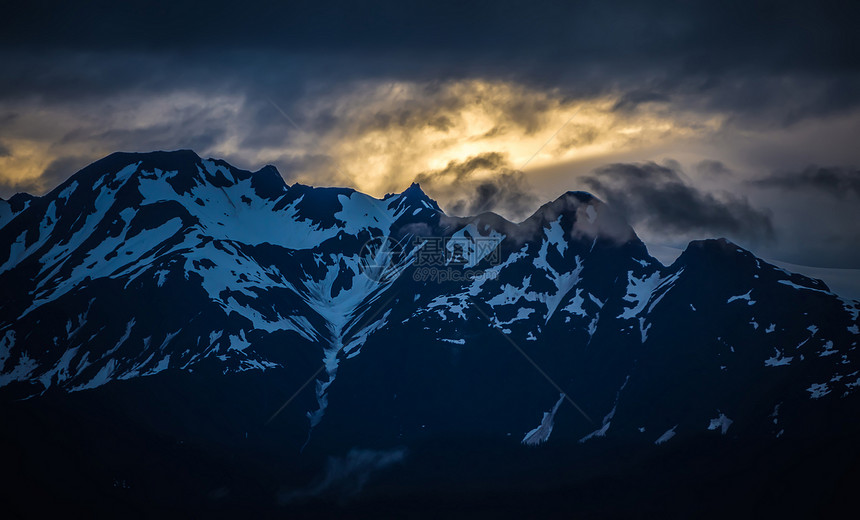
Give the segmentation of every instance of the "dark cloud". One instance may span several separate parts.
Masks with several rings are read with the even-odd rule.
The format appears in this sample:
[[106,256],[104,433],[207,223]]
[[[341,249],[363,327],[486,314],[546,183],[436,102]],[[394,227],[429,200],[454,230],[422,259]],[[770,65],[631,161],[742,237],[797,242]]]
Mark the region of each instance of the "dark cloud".
[[450,161],[444,169],[425,172],[420,173],[416,178],[416,182],[421,183],[430,184],[434,182],[436,178],[442,177],[451,178],[456,182],[464,181],[477,172],[484,171],[497,171],[508,166],[508,160],[505,155],[497,152],[488,152],[476,156],[470,157],[462,161]]
[[451,129],[454,125],[450,118],[444,115],[441,115],[427,122],[427,125],[430,127],[443,132],[446,132]]
[[8,147],[7,147],[1,143],[0,144],[0,157],[7,157],[11,155],[11,153]]
[[140,128],[115,128],[93,132],[88,129],[79,129],[69,133],[59,142],[63,144],[78,142],[92,142],[100,144],[107,149],[126,150],[129,145],[142,150],[189,149],[202,151],[209,149],[225,137],[224,129],[220,121],[216,125],[202,114],[178,114],[169,121]]
[[690,185],[676,163],[671,161],[663,165],[650,162],[638,164],[612,164],[596,169],[584,182],[612,207],[626,216],[634,226],[658,233],[664,238],[683,237],[723,236],[752,240],[773,238],[774,233],[770,213],[751,207],[747,199],[727,193],[708,193]]
[[781,172],[765,178],[751,181],[751,184],[761,187],[770,188],[776,188],[795,191],[802,190],[816,190],[839,198],[852,197],[860,197],[860,170],[855,168],[839,167],[824,167],[810,166],[800,172]]
[[[278,169],[285,181],[289,183],[296,181],[297,173],[309,171],[325,172],[329,172],[328,179],[338,179],[339,167],[336,162],[331,156],[323,154],[308,153],[284,158],[278,161]],[[233,160],[228,156],[224,159],[234,164]],[[242,166],[251,169],[257,166],[251,165],[246,166]],[[235,158],[240,161],[243,158]],[[346,182],[345,178],[340,181]]]
[[677,76],[673,79],[674,85],[665,86],[682,105],[730,115],[727,126],[733,129],[769,128],[787,128],[810,119],[842,115],[860,107],[860,74],[857,70],[849,69],[842,71],[792,71],[776,73],[761,69],[729,71],[722,77],[705,73],[695,76]]
[[538,199],[531,189],[523,172],[511,168],[506,155],[496,152],[489,152],[458,161],[451,161],[444,169],[422,172],[415,178],[431,195],[452,201],[448,204],[447,211],[455,215],[475,215],[492,211],[515,220],[527,217],[534,211],[538,204]]
[[[468,103],[486,103],[493,121],[487,139],[548,131],[549,113],[583,102],[603,103],[621,118],[651,113],[659,120],[675,122],[726,153],[715,156],[745,171],[769,171],[807,162],[854,164],[854,146],[843,137],[856,132],[860,103],[860,37],[855,27],[860,5],[837,0],[765,2],[594,1],[564,2],[545,0],[411,3],[391,0],[374,3],[252,0],[239,4],[218,0],[202,6],[189,0],[76,3],[52,1],[11,3],[0,18],[0,140],[22,156],[35,148],[60,158],[32,186],[33,192],[51,188],[64,174],[113,151],[188,148],[225,158],[240,167],[257,168],[260,162],[274,162],[286,175],[305,182],[349,184],[356,175],[370,175],[332,146],[374,132],[386,133],[397,160],[390,170],[410,173],[427,167],[409,153],[415,130],[454,140]],[[593,177],[644,221],[666,224],[666,230],[768,236],[771,222],[742,198],[698,190],[675,165],[663,166],[678,178],[652,173],[651,185],[630,175]],[[423,186],[453,202],[448,207],[468,214],[488,209],[526,216],[536,205],[522,172],[487,154],[458,160],[438,172],[424,172]],[[857,194],[850,173],[816,172],[777,175],[757,185],[783,188],[780,195],[807,187],[822,193]],[[557,135],[547,154],[599,144],[601,129],[577,118]],[[174,111],[123,113],[128,107],[152,106],[152,100],[172,99],[178,94],[201,100],[236,99],[234,112],[187,102]],[[693,171],[713,184],[744,182],[740,173],[732,175],[717,161],[696,165]],[[525,92],[503,97],[447,88],[472,80],[488,85],[513,85]],[[815,137],[793,147],[780,142],[779,133],[805,124],[817,131]],[[424,91],[374,100],[374,86],[407,83]],[[622,191],[627,185],[655,191],[655,207],[658,216],[645,219],[646,197]],[[744,147],[759,150],[769,145],[758,165],[743,159]],[[632,161],[655,157],[644,152],[608,160]],[[285,120],[267,99],[275,100],[297,125]],[[823,150],[845,151],[831,158]]]
[[506,169],[491,179],[478,183],[474,190],[474,195],[468,202],[466,213],[473,215],[491,211],[502,213],[514,219],[521,219],[534,209],[538,200],[536,196],[529,191],[523,172]]
[[777,71],[795,67],[814,69],[856,67],[858,54],[853,21],[857,19],[858,6],[843,1],[721,2],[679,2],[675,0],[657,0],[645,3],[633,0],[566,2],[543,0],[464,3],[452,0],[410,3],[393,0],[359,3],[342,0],[323,4],[308,0],[285,2],[249,0],[240,5],[226,0],[207,2],[205,6],[186,0],[131,0],[119,3],[102,2],[80,5],[56,0],[36,3],[18,2],[6,7],[0,27],[0,44],[8,46],[152,50],[179,48],[223,50],[240,46],[290,52],[321,53],[355,48],[373,54],[400,48],[411,54],[448,53],[448,57],[465,52],[502,57],[510,61],[533,59],[560,64],[589,58],[600,64],[611,60],[633,64],[643,59],[665,61],[680,57],[687,68],[713,70],[756,63]]
[[[0,56],[5,68],[0,80],[0,97],[43,95],[55,99],[97,95],[113,89],[153,92],[169,88],[226,89],[287,99],[300,97],[310,89],[365,78],[429,81],[478,77],[561,89],[574,98],[609,92],[622,93],[616,107],[624,110],[646,102],[667,101],[734,110],[740,115],[754,112],[785,124],[854,107],[860,103],[860,39],[854,26],[860,5],[838,1],[730,2],[699,3],[664,0],[643,3],[632,0],[568,2],[534,1],[404,3],[392,0],[371,3],[251,0],[240,5],[224,1],[208,2],[205,7],[187,0],[78,4],[56,1],[18,2],[6,8],[0,21]],[[519,118],[528,127],[535,108],[526,106]]]
[[671,99],[664,93],[645,90],[633,90],[622,95],[613,107],[613,111],[626,110],[632,110],[644,103],[659,102],[667,102]]
[[732,175],[733,171],[720,161],[712,160],[703,160],[693,165],[696,172],[704,176],[715,177]]

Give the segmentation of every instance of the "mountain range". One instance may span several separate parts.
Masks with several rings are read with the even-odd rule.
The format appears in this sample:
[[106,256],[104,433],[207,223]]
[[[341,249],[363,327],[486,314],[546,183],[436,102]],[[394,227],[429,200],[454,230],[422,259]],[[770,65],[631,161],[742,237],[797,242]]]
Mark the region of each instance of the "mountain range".
[[43,197],[20,194],[0,203],[0,387],[7,466],[17,483],[5,490],[14,517],[50,510],[77,510],[110,516],[124,510],[282,513],[374,516],[381,506],[395,515],[539,516],[593,517],[782,512],[806,517],[849,504],[860,456],[858,409],[860,302],[833,293],[826,283],[777,267],[723,238],[692,241],[671,265],[661,264],[619,214],[588,192],[567,192],[518,224],[491,213],[468,217],[447,216],[417,185],[379,199],[348,189],[287,185],[273,166],[252,173],[187,151],[113,154],[85,168]]

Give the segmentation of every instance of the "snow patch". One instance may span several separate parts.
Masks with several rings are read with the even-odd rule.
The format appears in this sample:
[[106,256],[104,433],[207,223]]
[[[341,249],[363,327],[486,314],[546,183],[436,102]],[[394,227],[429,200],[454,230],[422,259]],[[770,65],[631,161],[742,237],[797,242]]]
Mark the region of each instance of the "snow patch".
[[27,353],[24,353],[16,366],[11,371],[1,374],[0,375],[0,388],[13,382],[20,381],[25,381],[29,379],[31,375],[38,367],[38,361],[34,358],[30,358]]
[[790,364],[793,359],[793,356],[784,357],[782,352],[778,349],[775,348],[775,355],[768,359],[764,361],[764,365],[771,367],[782,366],[786,366]]
[[673,438],[676,434],[675,430],[679,426],[675,424],[675,426],[663,433],[654,443],[655,445],[659,445],[667,442]]
[[831,391],[826,383],[814,383],[809,387],[805,390],[811,393],[810,399],[818,399],[829,394]]
[[824,345],[823,350],[819,353],[819,357],[826,357],[839,352],[832,347],[834,346],[833,342],[828,340]]
[[744,294],[728,298],[727,303],[731,303],[737,301],[746,301],[748,305],[753,305],[757,302],[751,299],[751,295],[752,289]]
[[717,418],[711,419],[707,430],[715,430],[720,429],[722,435],[726,434],[733,421],[723,414],[718,411],[719,414]]
[[617,392],[613,406],[609,412],[603,419],[601,428],[587,435],[579,440],[580,443],[583,443],[590,439],[597,437],[605,437],[611,425],[611,420],[613,419],[616,412],[619,399],[622,392],[629,381],[630,377],[629,374],[622,385]]
[[562,393],[560,397],[553,407],[549,412],[545,412],[540,425],[526,433],[521,442],[522,444],[534,446],[544,443],[548,440],[553,429],[555,416],[566,395]]
[[787,280],[778,280],[779,283],[783,284],[798,290],[804,290],[816,292],[826,294],[832,294],[831,292],[804,286],[796,284]]

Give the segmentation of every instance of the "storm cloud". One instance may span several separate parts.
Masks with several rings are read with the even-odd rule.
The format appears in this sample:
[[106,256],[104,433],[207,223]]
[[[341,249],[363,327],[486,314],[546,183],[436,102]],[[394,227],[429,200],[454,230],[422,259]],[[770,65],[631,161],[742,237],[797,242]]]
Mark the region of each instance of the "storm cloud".
[[522,171],[512,169],[506,155],[496,152],[490,152],[467,158],[463,161],[451,161],[444,169],[422,172],[416,177],[416,181],[436,196],[442,196],[449,201],[445,209],[448,213],[461,216],[480,214],[486,212],[496,212],[515,220],[521,220],[529,216],[537,207],[540,201],[530,188]]
[[659,233],[666,237],[711,237],[720,236],[739,237],[753,240],[774,238],[774,229],[770,212],[752,207],[747,199],[728,192],[706,192],[690,184],[678,163],[670,160],[662,164],[651,162],[632,164],[611,164],[597,169],[583,181],[614,208],[626,216],[634,226]]
[[694,169],[701,175],[718,177],[732,175],[734,172],[722,162],[714,160],[707,159],[699,162],[694,165]]
[[813,190],[828,194],[838,198],[845,198],[849,197],[860,198],[860,169],[836,166],[828,167],[810,166],[800,171],[792,172],[779,172],[764,178],[751,181],[753,185],[766,188],[772,188],[795,191],[808,190]]
[[[841,231],[821,242],[817,257],[843,257],[842,266],[860,262],[860,245],[848,227],[851,208],[827,211],[831,201],[854,201],[860,154],[852,138],[860,133],[860,38],[854,26],[860,5],[840,1],[722,2],[633,1],[377,2],[209,2],[204,6],[186,0],[85,4],[52,1],[9,4],[0,18],[0,197],[23,191],[44,194],[82,166],[113,152],[189,148],[251,170],[273,163],[290,183],[350,186],[375,196],[403,189],[415,180],[450,213],[493,211],[517,220],[568,189],[604,190],[657,240],[702,233],[780,242],[779,255],[794,262],[810,256],[810,236],[820,228]],[[801,225],[790,210],[807,199],[805,189],[816,193],[817,219],[800,238]],[[668,174],[645,165],[673,156],[684,166],[662,164]],[[648,170],[647,180],[619,170],[621,164]],[[803,169],[808,164],[850,165],[837,168]],[[638,192],[653,194],[653,203]]]

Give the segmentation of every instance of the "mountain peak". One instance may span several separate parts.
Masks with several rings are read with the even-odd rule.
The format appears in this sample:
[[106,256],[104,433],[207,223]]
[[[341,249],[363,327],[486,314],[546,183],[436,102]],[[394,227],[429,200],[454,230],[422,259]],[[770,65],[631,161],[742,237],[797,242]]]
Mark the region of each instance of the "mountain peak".
[[201,157],[191,150],[185,149],[171,151],[135,152],[118,152],[111,154],[99,161],[95,162],[92,166],[99,165],[106,167],[124,167],[139,162],[142,170],[152,171],[156,170],[167,171],[182,171],[201,163]]
[[265,165],[259,170],[253,173],[251,177],[251,184],[258,196],[269,199],[273,199],[282,195],[287,191],[288,187],[282,176],[275,166],[271,165]]
[[384,195],[383,200],[389,201],[389,208],[393,207],[402,208],[422,208],[441,213],[441,209],[435,200],[431,198],[425,193],[417,182],[413,182],[409,187],[399,194],[392,193]]
[[416,200],[431,200],[429,196],[424,192],[419,183],[414,182],[410,184],[411,185],[399,194],[394,193],[388,194],[384,197],[384,199],[397,196],[401,197],[405,197]]
[[696,257],[704,257],[713,258],[721,261],[725,261],[731,258],[744,257],[742,258],[754,259],[754,255],[726,238],[714,238],[708,239],[694,240],[690,242],[679,258],[685,260]]
[[208,184],[220,188],[233,185],[238,182],[250,179],[251,185],[259,197],[273,199],[281,196],[286,192],[287,186],[277,169],[271,165],[267,165],[255,172],[239,169],[220,159],[204,159],[192,150],[183,149],[174,151],[134,152],[115,152],[97,161],[77,172],[52,192],[60,193],[74,182],[95,189],[116,178],[118,173],[131,166],[136,166],[132,175],[143,174],[146,178],[164,180],[179,194],[190,192],[195,186]]
[[409,193],[414,193],[418,194],[425,195],[418,182],[414,182],[403,192],[404,194]]
[[604,206],[601,201],[589,193],[580,191],[568,191],[554,200],[543,205],[527,220],[538,219],[536,220],[551,221],[557,219],[559,215],[566,214],[576,214],[577,212],[586,211],[589,206]]
[[527,226],[537,226],[544,227],[561,218],[569,221],[572,228],[572,235],[589,240],[597,238],[608,239],[620,244],[633,240],[638,242],[638,238],[632,228],[623,216],[616,212],[599,199],[591,194],[583,191],[568,191],[553,201],[545,204],[523,223]]
[[60,193],[75,182],[83,186],[95,187],[100,186],[109,178],[131,165],[138,164],[137,170],[153,172],[158,171],[197,172],[196,165],[200,164],[202,160],[196,153],[190,150],[177,150],[175,151],[134,152],[115,152],[94,162],[75,173],[48,194]]

